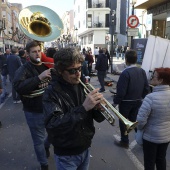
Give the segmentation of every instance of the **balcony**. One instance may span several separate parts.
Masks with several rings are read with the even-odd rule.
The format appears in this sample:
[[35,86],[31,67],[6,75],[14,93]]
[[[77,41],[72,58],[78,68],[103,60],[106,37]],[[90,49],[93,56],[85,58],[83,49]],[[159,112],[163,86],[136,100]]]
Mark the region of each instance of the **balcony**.
[[105,2],[101,2],[99,3],[95,3],[88,5],[88,8],[109,8],[107,7],[106,7],[106,3]]
[[103,24],[100,22],[96,22],[98,23],[93,23],[93,27],[95,28],[99,28],[103,27]]

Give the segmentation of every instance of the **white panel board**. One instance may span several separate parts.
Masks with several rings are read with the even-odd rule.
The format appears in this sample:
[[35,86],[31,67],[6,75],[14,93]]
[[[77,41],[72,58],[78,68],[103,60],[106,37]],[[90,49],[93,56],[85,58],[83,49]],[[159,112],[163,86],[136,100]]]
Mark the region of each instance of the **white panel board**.
[[156,37],[151,35],[148,37],[148,40],[146,46],[144,55],[142,65],[141,67],[145,70],[148,80],[150,76],[150,75],[149,71],[151,67],[152,63],[153,53],[155,45]]
[[169,67],[170,69],[170,40],[168,46],[165,57],[163,64],[163,67]]
[[157,37],[156,38],[155,46],[153,54],[151,67],[150,70],[154,70],[155,68],[162,67],[163,65],[164,59],[166,55],[167,47],[168,49],[169,40],[163,38]]

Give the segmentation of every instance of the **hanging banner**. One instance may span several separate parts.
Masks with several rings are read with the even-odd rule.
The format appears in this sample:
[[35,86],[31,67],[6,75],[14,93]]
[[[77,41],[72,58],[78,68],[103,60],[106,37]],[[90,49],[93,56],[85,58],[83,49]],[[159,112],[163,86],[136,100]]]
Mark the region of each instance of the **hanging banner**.
[[133,46],[133,50],[134,48],[137,52],[137,64],[142,64],[143,59],[146,46],[147,40],[146,38],[143,38],[139,39],[133,39],[133,44],[132,42]]
[[146,18],[146,24],[145,22],[146,27],[146,31],[148,31],[152,30],[152,14],[148,14]]

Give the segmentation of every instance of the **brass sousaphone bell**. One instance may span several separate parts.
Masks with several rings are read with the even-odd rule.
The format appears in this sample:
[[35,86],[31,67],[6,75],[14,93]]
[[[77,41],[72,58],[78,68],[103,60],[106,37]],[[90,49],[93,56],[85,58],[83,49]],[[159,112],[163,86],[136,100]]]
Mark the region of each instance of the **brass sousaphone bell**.
[[20,28],[23,32],[26,35],[30,38],[41,42],[46,42],[51,41],[57,38],[62,34],[63,30],[63,25],[62,21],[58,15],[57,13],[56,13],[52,10],[46,7],[37,5],[32,5],[34,6],[29,6],[23,9],[19,14],[19,26]]
[[[46,7],[37,5],[32,5],[34,6],[29,6],[23,9],[19,14],[19,26],[20,28],[26,36],[34,40],[41,42],[41,43],[51,41],[56,39],[62,34],[63,30],[63,25],[62,21],[58,15],[52,10]],[[44,87],[33,91],[30,94],[26,95],[22,95],[25,97],[32,98],[37,97],[43,95],[45,89]],[[41,82],[41,83],[45,83],[48,82],[48,78]]]

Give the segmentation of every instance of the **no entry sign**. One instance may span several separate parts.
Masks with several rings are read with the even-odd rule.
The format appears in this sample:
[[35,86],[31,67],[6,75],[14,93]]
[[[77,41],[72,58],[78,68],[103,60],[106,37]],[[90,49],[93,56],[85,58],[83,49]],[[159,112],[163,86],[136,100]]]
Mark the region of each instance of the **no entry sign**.
[[128,17],[127,21],[127,25],[131,28],[136,28],[138,26],[139,22],[139,20],[137,16],[136,15],[132,15]]

